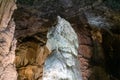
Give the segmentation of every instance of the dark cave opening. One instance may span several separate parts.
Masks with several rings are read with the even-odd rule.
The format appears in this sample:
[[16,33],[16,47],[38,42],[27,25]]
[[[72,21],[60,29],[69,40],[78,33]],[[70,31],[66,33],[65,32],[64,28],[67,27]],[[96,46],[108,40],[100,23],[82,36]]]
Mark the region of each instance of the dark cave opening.
[[[119,80],[120,78],[120,35],[119,34],[115,34],[117,33],[118,33],[118,29],[115,31],[116,30],[113,31],[113,35],[109,35],[108,33],[104,33],[103,36],[103,47],[106,61],[105,66],[106,64],[106,69],[108,72],[110,76],[110,79],[113,80]],[[114,32],[115,32],[117,32],[115,33]]]

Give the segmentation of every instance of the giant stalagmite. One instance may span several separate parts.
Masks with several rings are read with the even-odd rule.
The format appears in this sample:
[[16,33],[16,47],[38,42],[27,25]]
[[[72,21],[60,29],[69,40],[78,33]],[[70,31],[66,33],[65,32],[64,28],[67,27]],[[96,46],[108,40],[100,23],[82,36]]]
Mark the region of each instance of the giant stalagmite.
[[50,56],[49,56],[45,62],[44,68],[43,71],[43,80],[82,80],[81,73],[80,75],[79,65],[77,59],[78,51],[77,53],[78,45],[78,39],[76,34],[71,26],[69,22],[62,18],[58,16],[58,21],[56,26],[54,27],[49,31],[47,36],[48,40],[46,45],[51,52]]

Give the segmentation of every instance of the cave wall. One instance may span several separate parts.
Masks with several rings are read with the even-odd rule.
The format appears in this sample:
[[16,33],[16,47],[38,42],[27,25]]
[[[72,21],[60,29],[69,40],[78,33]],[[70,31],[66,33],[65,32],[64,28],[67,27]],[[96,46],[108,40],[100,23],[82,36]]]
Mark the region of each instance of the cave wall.
[[[83,80],[111,80],[116,79],[116,78],[111,71],[111,68],[106,68],[110,65],[112,65],[112,63],[110,63],[111,58],[108,58],[108,55],[112,55],[109,53],[105,51],[110,50],[104,46],[106,46],[112,43],[108,43],[112,41],[107,42],[106,37],[106,35],[113,35],[113,32],[118,32],[119,35],[119,6],[115,6],[111,4],[108,0],[99,0],[95,1],[95,0],[90,1],[82,0],[81,1],[77,0],[76,1],[72,0],[65,0],[67,1],[61,0],[51,0],[53,1],[48,0],[40,1],[36,0],[34,1],[30,0],[26,1],[18,0],[17,5],[18,3],[18,8],[15,12],[14,14],[15,20],[17,26],[16,28],[16,32],[15,36],[17,37],[18,41],[18,46],[22,44],[24,45],[25,44],[31,42],[35,42],[41,46],[42,47],[46,44],[47,38],[46,36],[48,31],[51,27],[56,25],[57,19],[55,18],[59,15],[69,21],[72,26],[77,34],[78,36],[79,44],[78,57],[80,61],[81,66],[80,67],[82,74]],[[27,64],[20,67],[18,69],[21,73],[21,67],[26,67],[30,64],[31,65],[33,65],[35,60],[34,59],[32,64],[31,60],[29,63],[29,59]],[[37,53],[36,50],[32,52],[31,53]],[[27,52],[23,55],[30,53],[30,52],[26,51]],[[110,37],[114,38],[114,35]],[[118,48],[116,51],[120,52],[119,51]],[[35,71],[32,68],[33,72]],[[48,53],[46,56],[49,55]],[[24,69],[23,72],[25,73]],[[108,38],[108,39],[112,40],[109,38]],[[28,44],[31,45],[31,44],[32,43]],[[19,51],[19,46],[18,49]]]
[[16,68],[14,63],[15,55],[16,43],[17,41],[14,36],[15,28],[15,23],[12,17],[13,13],[16,8],[15,0],[0,0],[0,80],[17,80],[17,73]]
[[[4,5],[0,5],[0,31],[1,39],[0,43],[2,47],[1,48],[1,59],[0,57],[1,70],[7,65],[3,66],[1,65],[6,64],[11,64],[10,67],[12,64],[12,69],[14,68],[15,76],[15,80],[18,72],[18,80],[33,80],[42,79],[43,69],[44,63],[50,53],[49,49],[46,47],[47,37],[48,30],[52,28],[51,27],[56,25],[57,21],[57,16],[59,15],[69,21],[71,25],[74,29],[77,34],[79,43],[78,56],[78,58],[80,62],[80,67],[82,74],[83,80],[119,80],[120,78],[119,68],[120,64],[119,59],[120,54],[119,56],[120,48],[119,50],[120,40],[120,8],[119,6],[120,2],[116,0],[90,0],[92,1],[84,0],[30,0],[17,0],[16,4],[18,8],[14,13],[11,19],[11,15],[16,7],[14,7],[15,1],[11,0],[12,1],[6,0],[1,0],[0,3]],[[7,63],[7,61],[5,64],[6,57],[8,61],[9,56],[8,54],[13,55],[12,57],[12,61]],[[9,76],[5,78],[4,71],[1,71],[0,78],[4,78],[6,79],[3,80],[6,80]],[[16,66],[17,72],[16,74],[15,68],[13,65],[15,62]],[[15,50],[15,56],[16,54],[15,61],[14,58],[14,49]],[[15,42],[14,36],[17,40],[17,44]],[[7,50],[7,54],[3,49],[5,48]],[[18,45],[17,46],[16,51],[15,49],[15,45]],[[14,26],[15,28],[15,35],[14,32]],[[7,55],[2,54],[5,52]],[[13,22],[12,18],[15,18]],[[7,6],[5,5],[3,4],[7,4]],[[8,35],[6,35],[6,31]],[[5,43],[5,47],[3,46]]]

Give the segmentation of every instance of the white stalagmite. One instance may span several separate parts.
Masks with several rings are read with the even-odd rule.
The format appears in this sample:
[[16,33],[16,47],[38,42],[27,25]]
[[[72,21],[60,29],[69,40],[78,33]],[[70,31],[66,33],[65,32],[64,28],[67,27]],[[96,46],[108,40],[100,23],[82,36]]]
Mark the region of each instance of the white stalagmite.
[[69,22],[62,18],[58,16],[58,22],[56,26],[54,27],[49,31],[47,36],[48,40],[46,45],[49,49],[51,52],[50,56],[49,56],[45,62],[43,73],[43,80],[82,80],[82,79],[79,68],[79,64],[77,58],[78,51],[77,53],[78,46],[78,42],[77,35],[74,31]]

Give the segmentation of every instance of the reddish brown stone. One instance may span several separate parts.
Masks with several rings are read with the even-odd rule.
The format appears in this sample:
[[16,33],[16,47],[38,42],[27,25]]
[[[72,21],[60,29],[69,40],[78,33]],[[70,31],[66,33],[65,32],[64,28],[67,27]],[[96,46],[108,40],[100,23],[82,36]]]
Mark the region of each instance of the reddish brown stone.
[[91,38],[83,34],[81,35],[82,34],[78,34],[78,38],[80,46],[81,45],[85,45],[83,44],[87,45],[91,45],[92,44],[91,39]]
[[84,57],[90,59],[92,55],[92,47],[84,45],[80,45],[79,48],[79,53]]

